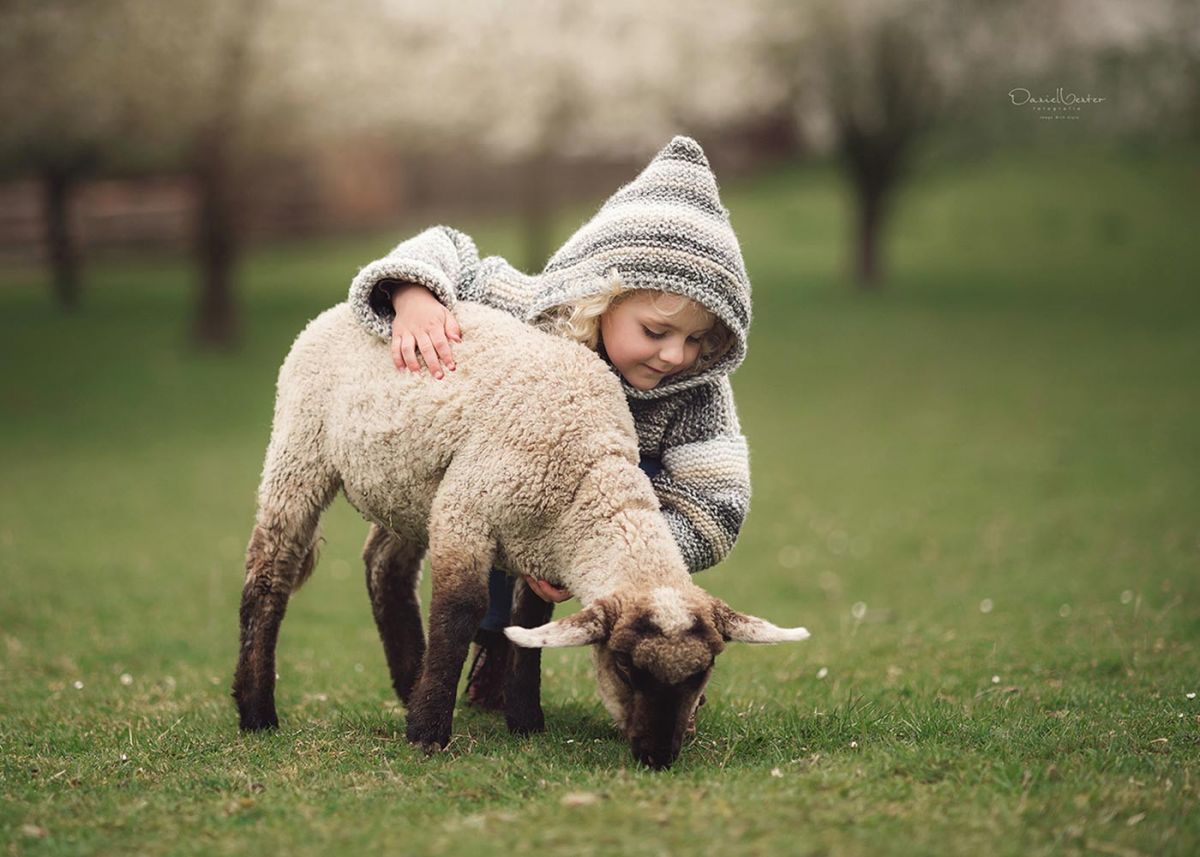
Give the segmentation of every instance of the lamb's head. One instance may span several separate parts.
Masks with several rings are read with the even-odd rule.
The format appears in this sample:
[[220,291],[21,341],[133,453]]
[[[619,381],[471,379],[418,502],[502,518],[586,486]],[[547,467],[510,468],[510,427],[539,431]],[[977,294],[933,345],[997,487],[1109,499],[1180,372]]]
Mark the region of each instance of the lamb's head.
[[517,645],[530,648],[592,645],[599,692],[603,703],[629,741],[634,758],[653,769],[668,768],[677,757],[690,720],[700,702],[715,660],[727,642],[773,643],[806,639],[810,634],[803,628],[784,629],[758,618],[741,614],[696,586],[684,588],[663,587],[641,594],[623,592],[598,600],[572,616],[531,629],[508,627],[504,633]]

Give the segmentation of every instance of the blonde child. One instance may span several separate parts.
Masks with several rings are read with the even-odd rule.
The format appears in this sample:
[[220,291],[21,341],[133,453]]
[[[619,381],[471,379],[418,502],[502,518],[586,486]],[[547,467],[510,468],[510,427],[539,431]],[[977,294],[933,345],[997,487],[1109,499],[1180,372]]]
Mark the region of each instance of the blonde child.
[[[422,361],[436,380],[456,369],[451,345],[462,337],[452,311],[457,300],[477,301],[504,310],[540,328],[578,341],[597,352],[620,378],[637,429],[642,468],[650,478],[669,527],[692,572],[718,564],[731,550],[748,509],[750,490],[747,446],[740,430],[728,376],[744,359],[750,316],[750,288],[739,246],[707,159],[697,141],[677,135],[630,184],[623,186],[554,255],[540,275],[527,276],[499,257],[480,258],[470,237],[445,226],[431,227],[362,269],[351,284],[350,302],[362,324],[390,342],[397,370],[422,372]],[[490,605],[476,638],[479,647],[468,677],[468,701],[483,708],[501,708],[508,642],[500,630],[508,624],[513,582],[500,570],[493,570],[489,581]],[[529,578],[528,587],[548,603],[566,600],[570,593]]]

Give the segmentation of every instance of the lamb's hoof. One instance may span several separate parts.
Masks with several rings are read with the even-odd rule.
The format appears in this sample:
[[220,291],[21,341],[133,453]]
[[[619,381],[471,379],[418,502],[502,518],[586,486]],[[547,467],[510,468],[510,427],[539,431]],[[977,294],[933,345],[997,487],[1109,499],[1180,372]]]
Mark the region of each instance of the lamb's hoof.
[[450,741],[450,729],[424,728],[410,723],[406,729],[406,737],[408,742],[428,756],[444,750]]
[[278,719],[274,711],[266,714],[248,713],[242,714],[240,720],[240,730],[243,732],[259,732],[269,730],[278,729],[279,725]]
[[545,732],[545,719],[541,707],[529,711],[525,711],[506,714],[506,721],[508,729],[511,734],[524,737],[533,734]]

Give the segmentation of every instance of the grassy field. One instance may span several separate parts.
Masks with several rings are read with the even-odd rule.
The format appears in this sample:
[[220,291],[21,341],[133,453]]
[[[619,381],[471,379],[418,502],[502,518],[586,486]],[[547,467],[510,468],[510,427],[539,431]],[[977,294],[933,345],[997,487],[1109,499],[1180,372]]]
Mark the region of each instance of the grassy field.
[[[202,357],[187,347],[191,275],[182,263],[101,265],[90,272],[85,308],[71,319],[56,314],[38,277],[7,275],[0,285],[0,833],[8,854],[244,853],[619,854],[1197,854],[1200,844],[1200,269],[1200,173],[1195,153],[1030,155],[925,171],[900,202],[891,247],[893,277],[887,294],[862,299],[842,283],[845,210],[839,184],[821,167],[783,172],[724,189],[756,289],[750,357],[733,380],[752,454],[755,501],[735,554],[701,582],[739,608],[814,632],[804,645],[731,649],[719,661],[695,738],[669,773],[638,770],[597,703],[586,652],[555,650],[545,656],[548,733],[527,741],[509,738],[500,719],[461,709],[449,753],[425,760],[408,748],[371,616],[357,559],[366,525],[342,500],[327,517],[321,566],[292,603],[280,642],[279,733],[241,737],[230,695],[244,548],[269,427],[275,370],[303,322],[343,296],[351,274],[401,235],[281,247],[255,253],[245,266],[245,346],[235,354]],[[513,224],[466,221],[485,253],[505,253],[519,245]],[[589,210],[564,215],[564,235]]]

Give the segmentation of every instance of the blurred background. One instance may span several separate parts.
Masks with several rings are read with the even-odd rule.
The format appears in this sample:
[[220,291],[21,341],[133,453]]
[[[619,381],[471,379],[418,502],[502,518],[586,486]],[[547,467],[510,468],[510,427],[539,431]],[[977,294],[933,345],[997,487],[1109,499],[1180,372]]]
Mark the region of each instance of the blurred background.
[[[1177,821],[1123,796],[1117,831],[1153,854],[1187,815],[1189,776],[1143,748],[1180,730],[1178,746],[1195,748],[1195,723],[1165,703],[1193,690],[1200,625],[1200,5],[1191,0],[794,0],[410,2],[406,0],[8,0],[0,5],[0,697],[11,820],[121,852],[145,829],[174,828],[175,759],[196,759],[189,830],[239,830],[208,794],[240,794],[257,762],[253,746],[230,742],[238,595],[279,364],[304,323],[344,297],[356,270],[430,224],[449,223],[530,273],[675,134],[694,135],[709,153],[755,289],[749,356],[732,380],[752,459],[753,503],[735,551],[700,583],[739,608],[814,631],[806,646],[728,653],[709,692],[710,750],[695,750],[701,768],[795,760],[795,741],[837,757],[853,739],[888,741],[888,721],[860,727],[858,714],[908,704],[937,716],[895,715],[896,727],[983,717],[989,740],[948,738],[944,766],[961,766],[932,822],[878,829],[885,844],[931,837],[933,851],[976,849],[943,833],[976,825],[961,788],[989,766],[1013,801],[1045,759],[1082,758],[1047,816],[999,822],[1018,850],[1081,811],[1076,792],[1160,778]],[[279,652],[281,717],[319,746],[294,773],[297,795],[319,794],[333,746],[406,764],[397,711],[360,578],[364,522],[340,500],[325,518],[321,567],[291,604]],[[582,651],[547,654],[548,718],[616,768],[627,752],[607,735]],[[462,728],[483,737],[472,766],[532,758],[486,717],[465,715]],[[164,811],[160,826],[122,814],[132,788]],[[737,832],[706,816],[694,831],[706,845]],[[144,731],[164,743],[153,753],[130,749]],[[337,787],[358,800],[357,762]],[[296,839],[308,826],[283,820],[275,833]],[[1152,815],[1135,829],[1121,819],[1148,808]]]
[[93,263],[107,258],[187,257],[192,272],[192,334],[205,345],[236,342],[245,305],[247,252],[291,239],[404,232],[398,225],[469,213],[513,221],[518,234],[514,263],[536,272],[554,249],[553,218],[564,206],[612,191],[676,132],[700,138],[725,183],[787,165],[826,164],[846,197],[845,273],[860,289],[882,289],[889,273],[887,243],[902,190],[930,164],[970,163],[1000,151],[1039,146],[1157,148],[1196,140],[1200,130],[1200,10],[1186,0],[1021,2],[905,0],[696,2],[689,3],[461,2],[445,6],[401,0],[359,0],[338,4],[291,0],[186,0],[168,5],[140,0],[18,0],[3,5],[0,41],[0,262],[13,271],[38,271],[52,300],[65,313],[87,302]]

